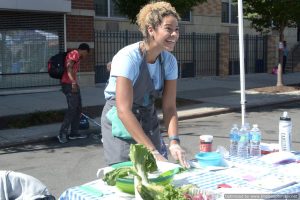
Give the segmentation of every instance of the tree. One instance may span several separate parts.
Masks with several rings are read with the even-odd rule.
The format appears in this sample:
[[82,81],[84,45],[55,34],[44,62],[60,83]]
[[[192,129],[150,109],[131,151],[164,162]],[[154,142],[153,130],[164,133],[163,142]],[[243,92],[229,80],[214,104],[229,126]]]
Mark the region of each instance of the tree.
[[[243,5],[245,18],[251,22],[251,26],[259,32],[264,33],[270,32],[272,30],[277,30],[279,34],[279,38],[280,42],[284,42],[284,30],[288,27],[295,27],[300,20],[300,1],[298,0],[244,0]],[[282,67],[283,51],[279,50],[278,75],[277,82],[277,86],[283,86],[282,75]]]
[[[149,0],[114,0],[115,3],[120,13],[126,15],[130,19],[132,23],[135,23],[136,21],[136,16],[141,8],[148,3],[152,1]],[[206,2],[208,0],[166,0],[166,1],[171,3],[175,8],[177,12],[181,15],[183,15],[185,14],[193,8],[191,7],[193,7],[200,3]]]

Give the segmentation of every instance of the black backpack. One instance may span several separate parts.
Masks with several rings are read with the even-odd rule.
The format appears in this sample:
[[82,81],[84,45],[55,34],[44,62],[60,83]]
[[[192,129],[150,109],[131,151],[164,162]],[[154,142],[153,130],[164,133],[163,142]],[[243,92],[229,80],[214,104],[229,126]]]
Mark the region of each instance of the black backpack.
[[63,75],[65,68],[65,59],[67,55],[68,52],[61,52],[51,57],[48,61],[48,72],[50,77],[58,79],[61,79]]

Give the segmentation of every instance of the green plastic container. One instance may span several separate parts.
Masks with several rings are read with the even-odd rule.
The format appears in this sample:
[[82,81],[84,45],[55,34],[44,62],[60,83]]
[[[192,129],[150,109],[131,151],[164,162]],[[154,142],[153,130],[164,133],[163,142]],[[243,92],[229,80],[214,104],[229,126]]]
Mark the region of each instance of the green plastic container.
[[[150,178],[149,181],[155,183],[159,185],[164,185],[168,184],[172,181],[175,174],[179,172],[179,168],[175,168],[175,169],[167,171],[161,174],[156,178]],[[131,194],[134,194],[134,178],[118,178],[116,182],[116,186],[123,192]],[[132,162],[128,161],[129,162],[124,162],[116,164],[111,166],[113,168],[127,167],[132,166]]]

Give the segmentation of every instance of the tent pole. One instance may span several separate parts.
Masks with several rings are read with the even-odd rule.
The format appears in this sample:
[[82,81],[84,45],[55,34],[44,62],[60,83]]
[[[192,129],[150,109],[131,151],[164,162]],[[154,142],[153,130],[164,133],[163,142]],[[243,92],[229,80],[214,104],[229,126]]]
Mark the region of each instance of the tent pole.
[[244,39],[243,20],[243,2],[242,0],[238,0],[238,20],[239,38],[239,46],[240,64],[240,86],[241,100],[241,104],[242,122],[242,127],[245,123],[245,111],[246,107],[245,88],[245,75],[244,56]]

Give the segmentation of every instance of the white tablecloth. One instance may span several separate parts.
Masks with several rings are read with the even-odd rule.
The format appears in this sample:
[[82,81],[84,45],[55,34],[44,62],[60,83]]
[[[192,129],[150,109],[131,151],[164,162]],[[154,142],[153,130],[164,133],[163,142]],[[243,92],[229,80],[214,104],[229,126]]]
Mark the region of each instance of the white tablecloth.
[[[201,169],[195,169],[176,175],[173,182],[174,186],[179,186],[187,184],[194,184],[205,191],[210,191],[214,192],[223,190],[217,190],[218,184],[226,184],[239,188],[234,191],[234,189],[229,190],[231,193],[244,194],[248,193],[253,194],[300,194],[300,163],[294,163],[282,165],[265,164],[265,163],[255,158],[249,159],[245,159],[231,158],[230,160],[235,167],[225,169],[216,171],[209,171]],[[59,200],[79,200],[120,199],[134,199],[133,196],[121,192],[115,187],[108,186],[101,180],[97,180],[86,184],[68,189],[60,196]],[[278,190],[268,190],[249,183],[249,179],[262,177],[266,176],[275,176],[280,178],[283,177],[287,179],[295,181],[296,183]],[[298,170],[297,174],[293,173]]]
[[134,199],[134,196],[121,192],[116,188],[111,186],[108,186],[106,183],[99,179],[80,186],[73,187],[66,190],[59,198],[59,200],[111,200],[130,200]]

